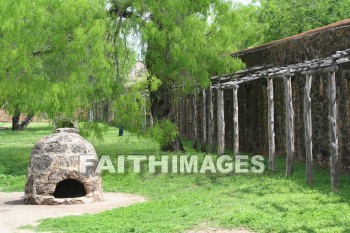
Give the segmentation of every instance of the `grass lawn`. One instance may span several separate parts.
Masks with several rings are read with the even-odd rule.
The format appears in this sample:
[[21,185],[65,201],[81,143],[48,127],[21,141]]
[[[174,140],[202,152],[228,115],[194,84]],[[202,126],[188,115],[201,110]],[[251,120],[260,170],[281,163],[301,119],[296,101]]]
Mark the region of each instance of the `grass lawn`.
[[[243,227],[259,232],[350,232],[350,176],[341,175],[341,193],[331,193],[329,171],[321,169],[315,169],[315,184],[311,187],[306,184],[305,165],[300,163],[296,164],[295,173],[291,179],[284,179],[285,160],[281,158],[277,158],[277,172],[266,172],[262,174],[230,174],[226,175],[218,174],[151,174],[144,172],[138,174],[130,172],[123,174],[103,174],[104,191],[134,193],[148,197],[148,202],[104,212],[99,214],[67,217],[43,220],[36,230],[40,231],[69,232],[181,232],[204,225],[231,229]],[[23,191],[27,167],[32,147],[35,142],[52,131],[48,124],[31,124],[28,129],[22,132],[0,131],[0,192]],[[104,155],[116,156],[132,154],[159,155],[158,144],[150,139],[139,137],[126,132],[124,137],[118,137],[118,131],[114,128],[110,128],[103,142],[89,140],[94,144],[99,156]],[[186,142],[187,155],[200,154],[190,149],[190,143]]]

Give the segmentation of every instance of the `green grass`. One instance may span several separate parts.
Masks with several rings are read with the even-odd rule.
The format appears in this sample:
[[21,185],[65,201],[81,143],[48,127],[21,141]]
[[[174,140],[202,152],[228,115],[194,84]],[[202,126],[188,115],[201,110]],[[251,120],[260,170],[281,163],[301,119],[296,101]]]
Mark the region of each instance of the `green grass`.
[[[123,174],[103,174],[104,191],[133,193],[146,196],[148,202],[91,215],[73,216],[43,220],[37,228],[38,231],[67,232],[182,232],[203,225],[215,226],[232,229],[241,227],[245,227],[258,232],[350,232],[350,180],[348,176],[341,175],[341,192],[336,194],[331,193],[329,171],[322,169],[315,169],[315,184],[311,187],[306,184],[305,165],[300,163],[296,163],[294,176],[289,179],[284,178],[285,162],[283,158],[277,158],[277,171],[273,173],[269,172],[260,175],[252,174],[231,174],[227,175],[217,174],[149,174],[145,172],[138,174],[130,172]],[[23,191],[26,171],[30,153],[34,142],[51,131],[48,125],[34,124],[27,131],[19,132],[0,132],[0,190],[5,191]],[[103,142],[90,140],[95,146],[98,154],[112,156],[134,154],[160,154],[157,143],[151,140],[136,136],[127,132],[124,137],[118,137],[117,129],[111,128],[107,133]],[[190,142],[185,142],[189,154],[200,154],[190,149]]]

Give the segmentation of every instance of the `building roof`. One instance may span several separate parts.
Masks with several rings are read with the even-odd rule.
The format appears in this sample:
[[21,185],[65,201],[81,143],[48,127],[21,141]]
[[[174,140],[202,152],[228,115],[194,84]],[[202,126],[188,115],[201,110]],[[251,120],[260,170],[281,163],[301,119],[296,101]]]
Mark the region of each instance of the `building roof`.
[[270,42],[256,47],[246,49],[231,53],[230,55],[234,57],[239,56],[245,54],[251,53],[269,48],[274,47],[280,44],[282,44],[289,41],[295,40],[324,31],[325,31],[350,25],[350,19],[346,19],[344,20],[311,30],[295,35],[281,39]]

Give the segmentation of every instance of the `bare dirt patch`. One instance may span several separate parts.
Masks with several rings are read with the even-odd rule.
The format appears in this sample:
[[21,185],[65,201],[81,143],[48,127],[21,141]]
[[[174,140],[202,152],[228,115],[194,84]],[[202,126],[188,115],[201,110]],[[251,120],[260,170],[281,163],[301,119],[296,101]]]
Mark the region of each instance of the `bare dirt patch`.
[[146,201],[144,197],[135,195],[119,193],[104,193],[103,195],[104,201],[86,204],[70,205],[27,205],[23,204],[23,200],[24,194],[20,192],[10,193],[4,193],[0,192],[0,233],[9,233],[16,232],[20,233],[31,232],[28,230],[24,230],[16,229],[21,226],[28,225],[36,226],[38,220],[45,218],[60,217],[70,215],[79,215],[89,213],[96,213],[112,209],[126,206]]

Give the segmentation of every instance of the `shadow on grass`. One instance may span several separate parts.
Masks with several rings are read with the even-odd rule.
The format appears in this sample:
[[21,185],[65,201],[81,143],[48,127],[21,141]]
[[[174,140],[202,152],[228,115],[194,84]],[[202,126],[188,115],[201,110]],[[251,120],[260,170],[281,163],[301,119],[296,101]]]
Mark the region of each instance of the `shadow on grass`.
[[[295,162],[293,175],[289,178],[285,178],[285,173],[286,161],[284,157],[278,156],[276,159],[276,171],[272,172],[267,170],[262,174],[252,175],[254,174],[243,174],[248,181],[251,179],[268,178],[272,180],[271,184],[277,182],[285,180],[291,185],[290,191],[314,191],[327,196],[337,197],[337,202],[340,202],[350,204],[350,175],[343,172],[342,171],[339,177],[340,183],[340,191],[334,194],[331,190],[331,182],[329,169],[324,169],[314,165],[314,182],[311,186],[307,183],[306,168],[305,163],[297,161]],[[246,193],[254,192],[260,196],[270,194],[275,189],[265,182],[258,186],[252,186],[246,185],[240,188],[239,192]],[[241,175],[232,173],[224,175],[216,173],[206,173],[207,182],[203,182],[200,178],[197,179],[201,182],[196,182],[196,184],[202,186],[209,182],[213,185],[222,185],[221,181],[223,177],[236,177]],[[188,140],[183,140],[187,150],[193,153],[202,154],[192,148],[192,142]],[[331,200],[323,199],[318,202],[321,204],[326,204]],[[226,154],[233,155],[232,150],[226,150]],[[267,162],[268,158],[264,155],[265,161],[265,166],[267,169]],[[277,194],[280,190],[275,190]],[[333,198],[331,202],[335,202]]]

